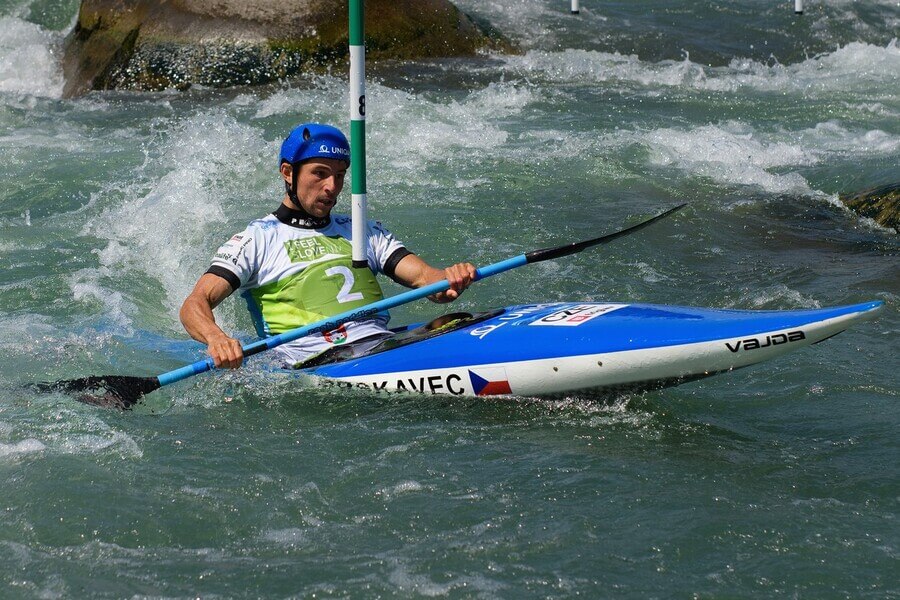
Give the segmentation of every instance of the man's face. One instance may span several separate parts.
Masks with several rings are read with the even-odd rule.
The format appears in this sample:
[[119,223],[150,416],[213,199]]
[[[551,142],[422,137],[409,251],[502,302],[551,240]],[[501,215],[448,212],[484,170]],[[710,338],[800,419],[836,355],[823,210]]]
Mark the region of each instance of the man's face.
[[[342,161],[326,158],[313,158],[299,166],[300,171],[297,186],[297,197],[303,209],[312,216],[319,218],[327,217],[333,208],[342,189],[347,170],[347,164]],[[281,172],[286,181],[291,182],[291,167],[287,164],[283,164]]]

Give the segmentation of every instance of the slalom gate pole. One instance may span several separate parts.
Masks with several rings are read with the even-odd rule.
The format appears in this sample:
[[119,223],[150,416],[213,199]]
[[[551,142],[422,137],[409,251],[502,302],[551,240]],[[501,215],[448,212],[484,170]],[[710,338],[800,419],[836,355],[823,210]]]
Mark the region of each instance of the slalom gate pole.
[[367,206],[365,125],[366,113],[365,68],[364,0],[350,0],[349,7],[350,83],[349,87],[350,103],[351,177],[352,207],[352,263],[354,268],[368,268],[367,255]]

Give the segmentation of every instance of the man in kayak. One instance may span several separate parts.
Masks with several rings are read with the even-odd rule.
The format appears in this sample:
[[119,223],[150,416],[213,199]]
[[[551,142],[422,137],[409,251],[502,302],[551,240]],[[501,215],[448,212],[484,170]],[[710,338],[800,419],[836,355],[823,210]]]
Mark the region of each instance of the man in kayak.
[[[260,336],[268,336],[304,326],[384,298],[375,275],[380,272],[406,287],[417,288],[445,279],[451,284],[447,291],[428,297],[436,302],[454,301],[475,278],[475,267],[469,263],[459,263],[442,270],[432,267],[411,252],[378,222],[368,221],[367,268],[353,268],[351,257],[352,230],[349,216],[331,214],[343,186],[350,159],[350,147],[344,134],[334,127],[312,123],[296,127],[282,144],[280,171],[286,190],[282,203],[273,213],[254,221],[219,248],[209,269],[202,275],[180,309],[181,322],[192,338],[208,345],[208,352],[218,368],[238,368],[243,360],[242,344],[225,333],[215,322],[213,309],[234,291],[241,289]],[[331,331],[313,334],[273,349],[285,365],[294,365],[337,344],[357,343],[372,346],[389,335],[386,312],[362,320],[348,322]]]

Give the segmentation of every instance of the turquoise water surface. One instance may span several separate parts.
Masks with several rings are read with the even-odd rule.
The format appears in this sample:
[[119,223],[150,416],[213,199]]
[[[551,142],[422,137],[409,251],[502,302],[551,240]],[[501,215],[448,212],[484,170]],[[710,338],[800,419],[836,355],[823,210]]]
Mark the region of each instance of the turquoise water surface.
[[[63,101],[59,60],[63,38],[74,24],[77,1],[0,0],[0,598],[202,598],[372,597],[893,598],[900,597],[898,503],[900,496],[899,246],[896,234],[841,208],[837,194],[900,181],[900,7],[896,1],[807,0],[803,17],[794,16],[791,2],[585,1],[577,18],[564,0],[459,0],[459,7],[493,24],[522,47],[523,54],[372,66],[368,88],[369,209],[412,249],[434,265],[466,260],[485,265],[525,251],[608,233],[683,201],[690,206],[654,228],[566,259],[518,269],[472,287],[452,308],[420,302],[393,310],[393,324],[427,319],[447,310],[478,310],[537,301],[626,301],[753,309],[792,309],[884,300],[880,316],[831,340],[764,365],[659,392],[602,402],[581,395],[559,400],[383,396],[332,392],[266,375],[264,354],[239,371],[202,375],[153,393],[128,414],[81,404],[62,394],[40,394],[24,384],[96,374],[155,375],[204,357],[179,324],[178,308],[220,243],[280,201],[277,149],[288,129],[305,120],[348,123],[345,74],[311,76],[266,87],[145,94],[106,92]],[[247,342],[255,338],[241,300],[231,299],[216,311],[224,327]]]

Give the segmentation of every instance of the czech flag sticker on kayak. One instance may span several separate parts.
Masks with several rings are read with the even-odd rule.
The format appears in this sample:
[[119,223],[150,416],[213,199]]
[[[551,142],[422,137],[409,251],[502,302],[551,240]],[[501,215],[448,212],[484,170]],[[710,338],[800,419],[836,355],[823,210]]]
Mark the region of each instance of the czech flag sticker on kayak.
[[475,395],[479,396],[511,394],[511,390],[504,367],[491,367],[489,368],[479,369],[477,373],[469,369],[469,375]]

